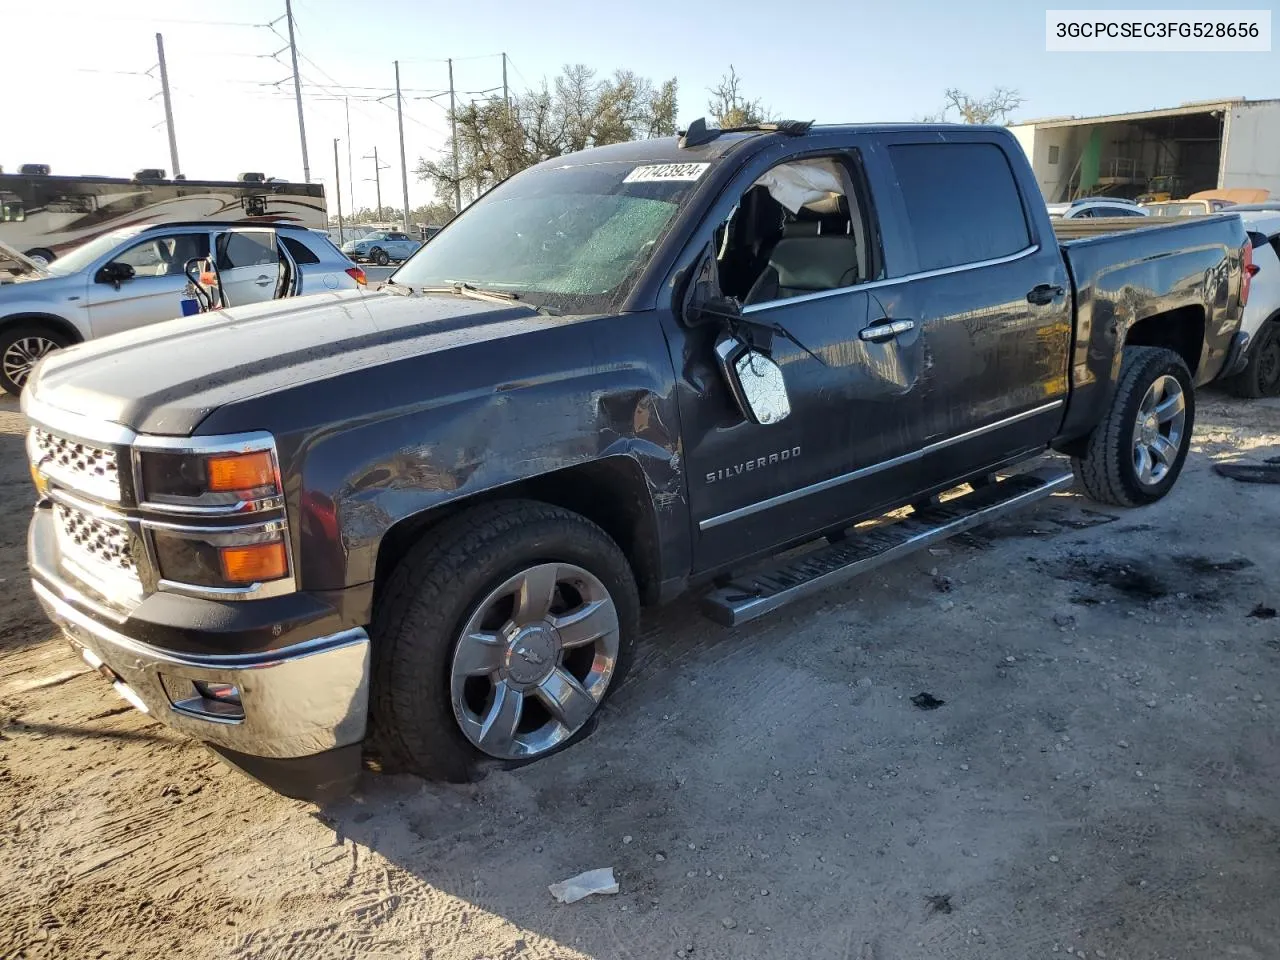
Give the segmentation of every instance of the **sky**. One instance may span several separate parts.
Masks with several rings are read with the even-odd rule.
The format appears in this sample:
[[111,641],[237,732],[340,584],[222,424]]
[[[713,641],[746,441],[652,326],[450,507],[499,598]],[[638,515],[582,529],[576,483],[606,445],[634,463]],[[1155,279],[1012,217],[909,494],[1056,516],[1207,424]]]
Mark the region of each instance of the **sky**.
[[[871,4],[853,0],[810,0],[800,5],[755,0],[652,0],[638,6],[587,0],[491,1],[385,0],[360,5],[332,0],[293,0],[311,179],[325,184],[332,214],[336,137],[343,207],[375,205],[373,149],[380,155],[383,204],[400,207],[402,191],[392,61],[400,60],[411,207],[431,201],[432,189],[412,174],[418,158],[439,156],[447,134],[448,59],[454,58],[455,87],[467,99],[501,89],[504,51],[512,91],[534,86],[574,62],[606,73],[624,67],[656,81],[679,80],[679,119],[685,123],[706,113],[707,91],[733,64],[749,97],[760,97],[775,116],[824,122],[910,121],[938,111],[949,86],[980,96],[996,87],[1015,88],[1026,101],[1011,119],[1115,113],[1225,97],[1280,97],[1280,53],[1045,53],[1045,5],[1007,0],[908,0]],[[143,167],[171,168],[159,89],[155,33],[164,35],[181,168],[190,179],[229,179],[246,170],[300,181],[303,170],[282,0],[220,0],[216,5],[88,0],[0,0],[0,21],[19,38],[0,57],[0,83],[9,101],[0,126],[0,166],[12,173],[21,163],[48,163],[55,173],[126,176]],[[1091,0],[1091,9],[1130,9],[1138,4]],[[1161,8],[1217,8],[1215,4],[1165,1]],[[15,109],[17,98],[31,98],[28,109]],[[350,105],[350,137],[343,100]]]

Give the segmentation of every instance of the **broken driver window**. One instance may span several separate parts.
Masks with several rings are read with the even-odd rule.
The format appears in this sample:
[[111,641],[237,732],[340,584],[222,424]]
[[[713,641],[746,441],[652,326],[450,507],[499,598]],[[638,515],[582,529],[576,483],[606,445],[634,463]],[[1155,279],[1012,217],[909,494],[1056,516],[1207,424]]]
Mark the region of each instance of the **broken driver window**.
[[878,277],[868,226],[867,207],[850,168],[842,158],[820,157],[783,163],[768,170],[747,191],[716,234],[718,269],[723,292],[746,305],[763,303],[852,286]]

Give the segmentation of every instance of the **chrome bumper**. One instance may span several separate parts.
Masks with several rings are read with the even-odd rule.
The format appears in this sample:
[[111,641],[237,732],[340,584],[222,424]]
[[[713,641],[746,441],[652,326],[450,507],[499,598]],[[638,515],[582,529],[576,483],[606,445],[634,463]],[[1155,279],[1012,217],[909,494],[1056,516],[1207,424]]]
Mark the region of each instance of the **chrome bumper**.
[[[40,582],[33,580],[32,587],[50,619],[56,623],[89,664],[107,676],[130,703],[175,730],[208,743],[246,756],[281,759],[305,757],[359,743],[366,732],[369,679],[369,639],[364,629],[356,628],[264,653],[220,656],[181,654],[144,645],[84,615]],[[240,709],[201,697],[192,681],[235,684],[240,693]]]

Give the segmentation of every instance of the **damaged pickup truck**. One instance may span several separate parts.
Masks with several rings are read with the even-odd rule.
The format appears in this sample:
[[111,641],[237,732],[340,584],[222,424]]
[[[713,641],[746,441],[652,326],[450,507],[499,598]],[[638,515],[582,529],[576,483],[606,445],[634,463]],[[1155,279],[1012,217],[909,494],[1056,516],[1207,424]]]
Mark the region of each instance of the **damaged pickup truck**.
[[[30,570],[38,599],[74,645],[130,702],[283,793],[321,801],[351,788],[367,746],[388,765],[436,778],[467,779],[483,764],[532,762],[583,737],[633,657],[640,608],[701,589],[711,619],[733,625],[1070,486],[1072,469],[1029,465],[1049,449],[1068,455],[1083,491],[1102,503],[1139,507],[1167,495],[1183,467],[1194,425],[1195,391],[1229,364],[1248,290],[1252,251],[1239,218],[1224,215],[1058,244],[1031,169],[1007,130],[939,125],[817,126],[796,123],[721,132],[697,122],[680,137],[602,147],[540,163],[486,193],[407,262],[380,293],[337,292],[183,318],[57,352],[39,363],[22,398],[38,500],[29,532]],[[897,521],[859,526],[897,510]]]

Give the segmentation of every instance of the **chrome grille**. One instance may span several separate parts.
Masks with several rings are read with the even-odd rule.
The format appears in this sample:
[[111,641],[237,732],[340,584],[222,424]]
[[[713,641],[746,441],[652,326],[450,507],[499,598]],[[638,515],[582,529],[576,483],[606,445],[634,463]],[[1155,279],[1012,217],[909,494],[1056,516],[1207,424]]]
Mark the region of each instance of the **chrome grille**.
[[124,575],[137,579],[136,564],[130,548],[130,536],[127,529],[59,502],[54,504],[59,544],[64,556],[85,567],[87,572],[116,577]]
[[118,459],[115,451],[51,434],[39,427],[33,427],[31,434],[31,453],[34,464],[46,475],[76,491],[95,497],[118,502],[120,498]]

